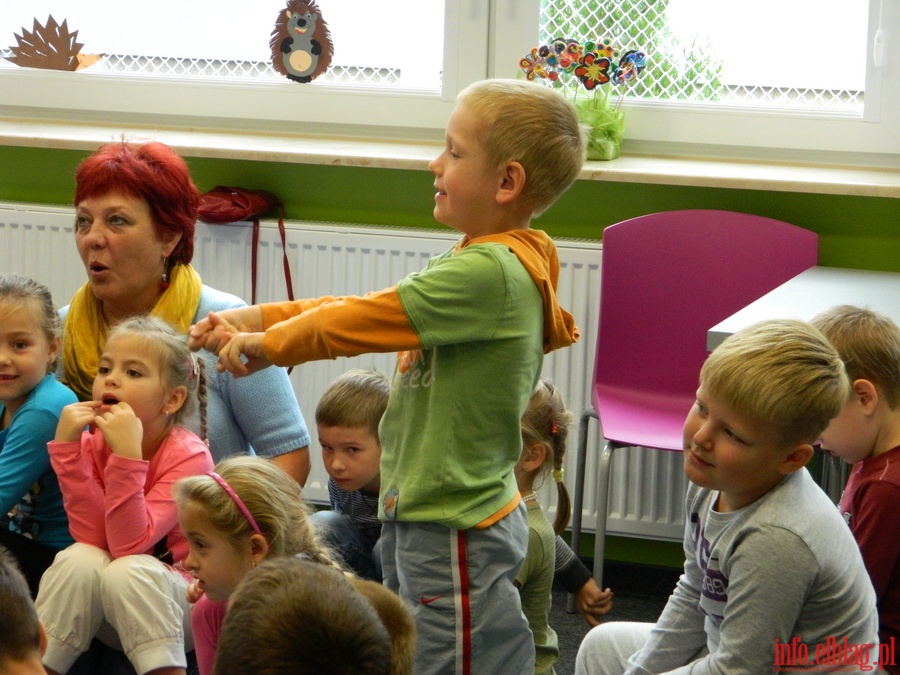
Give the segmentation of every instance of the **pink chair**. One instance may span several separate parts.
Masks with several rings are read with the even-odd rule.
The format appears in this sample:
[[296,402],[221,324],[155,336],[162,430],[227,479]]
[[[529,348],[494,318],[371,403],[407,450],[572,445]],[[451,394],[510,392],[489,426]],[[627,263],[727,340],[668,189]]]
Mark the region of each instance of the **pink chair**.
[[581,416],[578,444],[571,547],[578,552],[581,530],[587,433],[590,417],[599,418],[602,438],[606,441],[599,459],[596,537],[594,551],[594,577],[601,585],[606,530],[611,462],[615,448],[637,446],[677,452],[683,450],[682,425],[694,400],[700,368],[707,354],[707,330],[739,309],[817,263],[818,241],[817,234],[787,223],[755,215],[716,210],[684,210],[645,215],[609,226],[603,232],[599,323],[592,387],[592,407]]

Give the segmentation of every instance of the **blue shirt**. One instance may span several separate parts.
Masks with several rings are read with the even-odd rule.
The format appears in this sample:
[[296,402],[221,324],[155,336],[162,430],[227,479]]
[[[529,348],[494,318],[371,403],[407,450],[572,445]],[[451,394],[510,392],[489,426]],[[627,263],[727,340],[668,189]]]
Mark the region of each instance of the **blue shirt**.
[[0,431],[0,514],[0,527],[22,535],[51,548],[62,549],[74,542],[68,530],[68,522],[57,478],[51,467],[46,444],[54,438],[62,407],[78,401],[75,394],[51,373],[45,376],[13,416],[8,427]]

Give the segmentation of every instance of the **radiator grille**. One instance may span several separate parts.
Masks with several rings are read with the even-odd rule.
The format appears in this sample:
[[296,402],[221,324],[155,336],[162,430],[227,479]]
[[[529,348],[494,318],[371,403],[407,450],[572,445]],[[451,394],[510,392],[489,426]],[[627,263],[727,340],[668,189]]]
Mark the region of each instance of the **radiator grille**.
[[[288,222],[288,254],[292,269],[295,297],[358,294],[387,287],[409,273],[422,269],[429,258],[447,249],[458,237],[448,231],[384,228],[324,223]],[[578,414],[590,404],[589,391],[597,326],[600,259],[600,242],[557,239],[561,265],[559,292],[561,304],[575,315],[583,336],[575,346],[552,353],[545,359],[544,376],[559,387],[576,418],[569,435],[569,451],[565,465],[570,487],[574,477]],[[613,486],[609,512],[609,533],[676,540],[682,539],[684,479],[679,454],[637,448],[618,451],[614,458]],[[72,209],[8,203],[0,205],[0,271],[28,275],[48,285],[57,304],[65,304],[86,278],[72,240]],[[251,297],[250,264],[251,229],[247,224],[211,225],[197,224],[194,264],[206,284],[244,298]],[[333,379],[351,367],[374,368],[388,374],[393,373],[394,357],[386,353],[305,364],[293,370],[291,379],[301,407],[311,427],[313,470],[304,493],[313,501],[327,502],[326,478],[315,437],[313,414],[319,396]],[[273,223],[263,222],[259,248],[258,301],[286,299],[280,238]],[[591,531],[595,524],[595,459],[599,449],[596,424],[592,425],[589,446],[583,527]],[[550,513],[555,509],[555,497],[549,484],[541,489],[541,501]]]

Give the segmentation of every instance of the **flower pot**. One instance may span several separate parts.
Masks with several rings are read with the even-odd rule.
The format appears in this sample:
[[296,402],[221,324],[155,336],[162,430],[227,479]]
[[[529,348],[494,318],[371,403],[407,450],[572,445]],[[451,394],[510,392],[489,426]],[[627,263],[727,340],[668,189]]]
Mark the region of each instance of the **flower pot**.
[[588,129],[587,148],[587,160],[611,160],[619,157],[624,130],[624,111],[610,106],[608,96],[600,94],[591,98],[579,100],[574,103],[580,120]]

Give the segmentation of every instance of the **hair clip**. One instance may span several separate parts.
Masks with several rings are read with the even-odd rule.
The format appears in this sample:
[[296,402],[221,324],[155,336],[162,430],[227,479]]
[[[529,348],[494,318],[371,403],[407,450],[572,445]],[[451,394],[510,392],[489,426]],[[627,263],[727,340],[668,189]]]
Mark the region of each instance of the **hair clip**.
[[552,477],[556,483],[562,483],[564,479],[564,468],[561,467],[552,471]]
[[551,422],[550,432],[550,436],[554,436],[558,434],[560,429],[558,425],[554,421],[552,424]]
[[196,356],[191,352],[186,358],[186,364],[188,372],[188,379],[192,381],[197,374],[197,365]]
[[255,533],[262,535],[262,533],[252,514],[237,494],[232,488],[220,475],[212,471],[206,474],[214,479],[223,489],[232,500],[244,516]]

